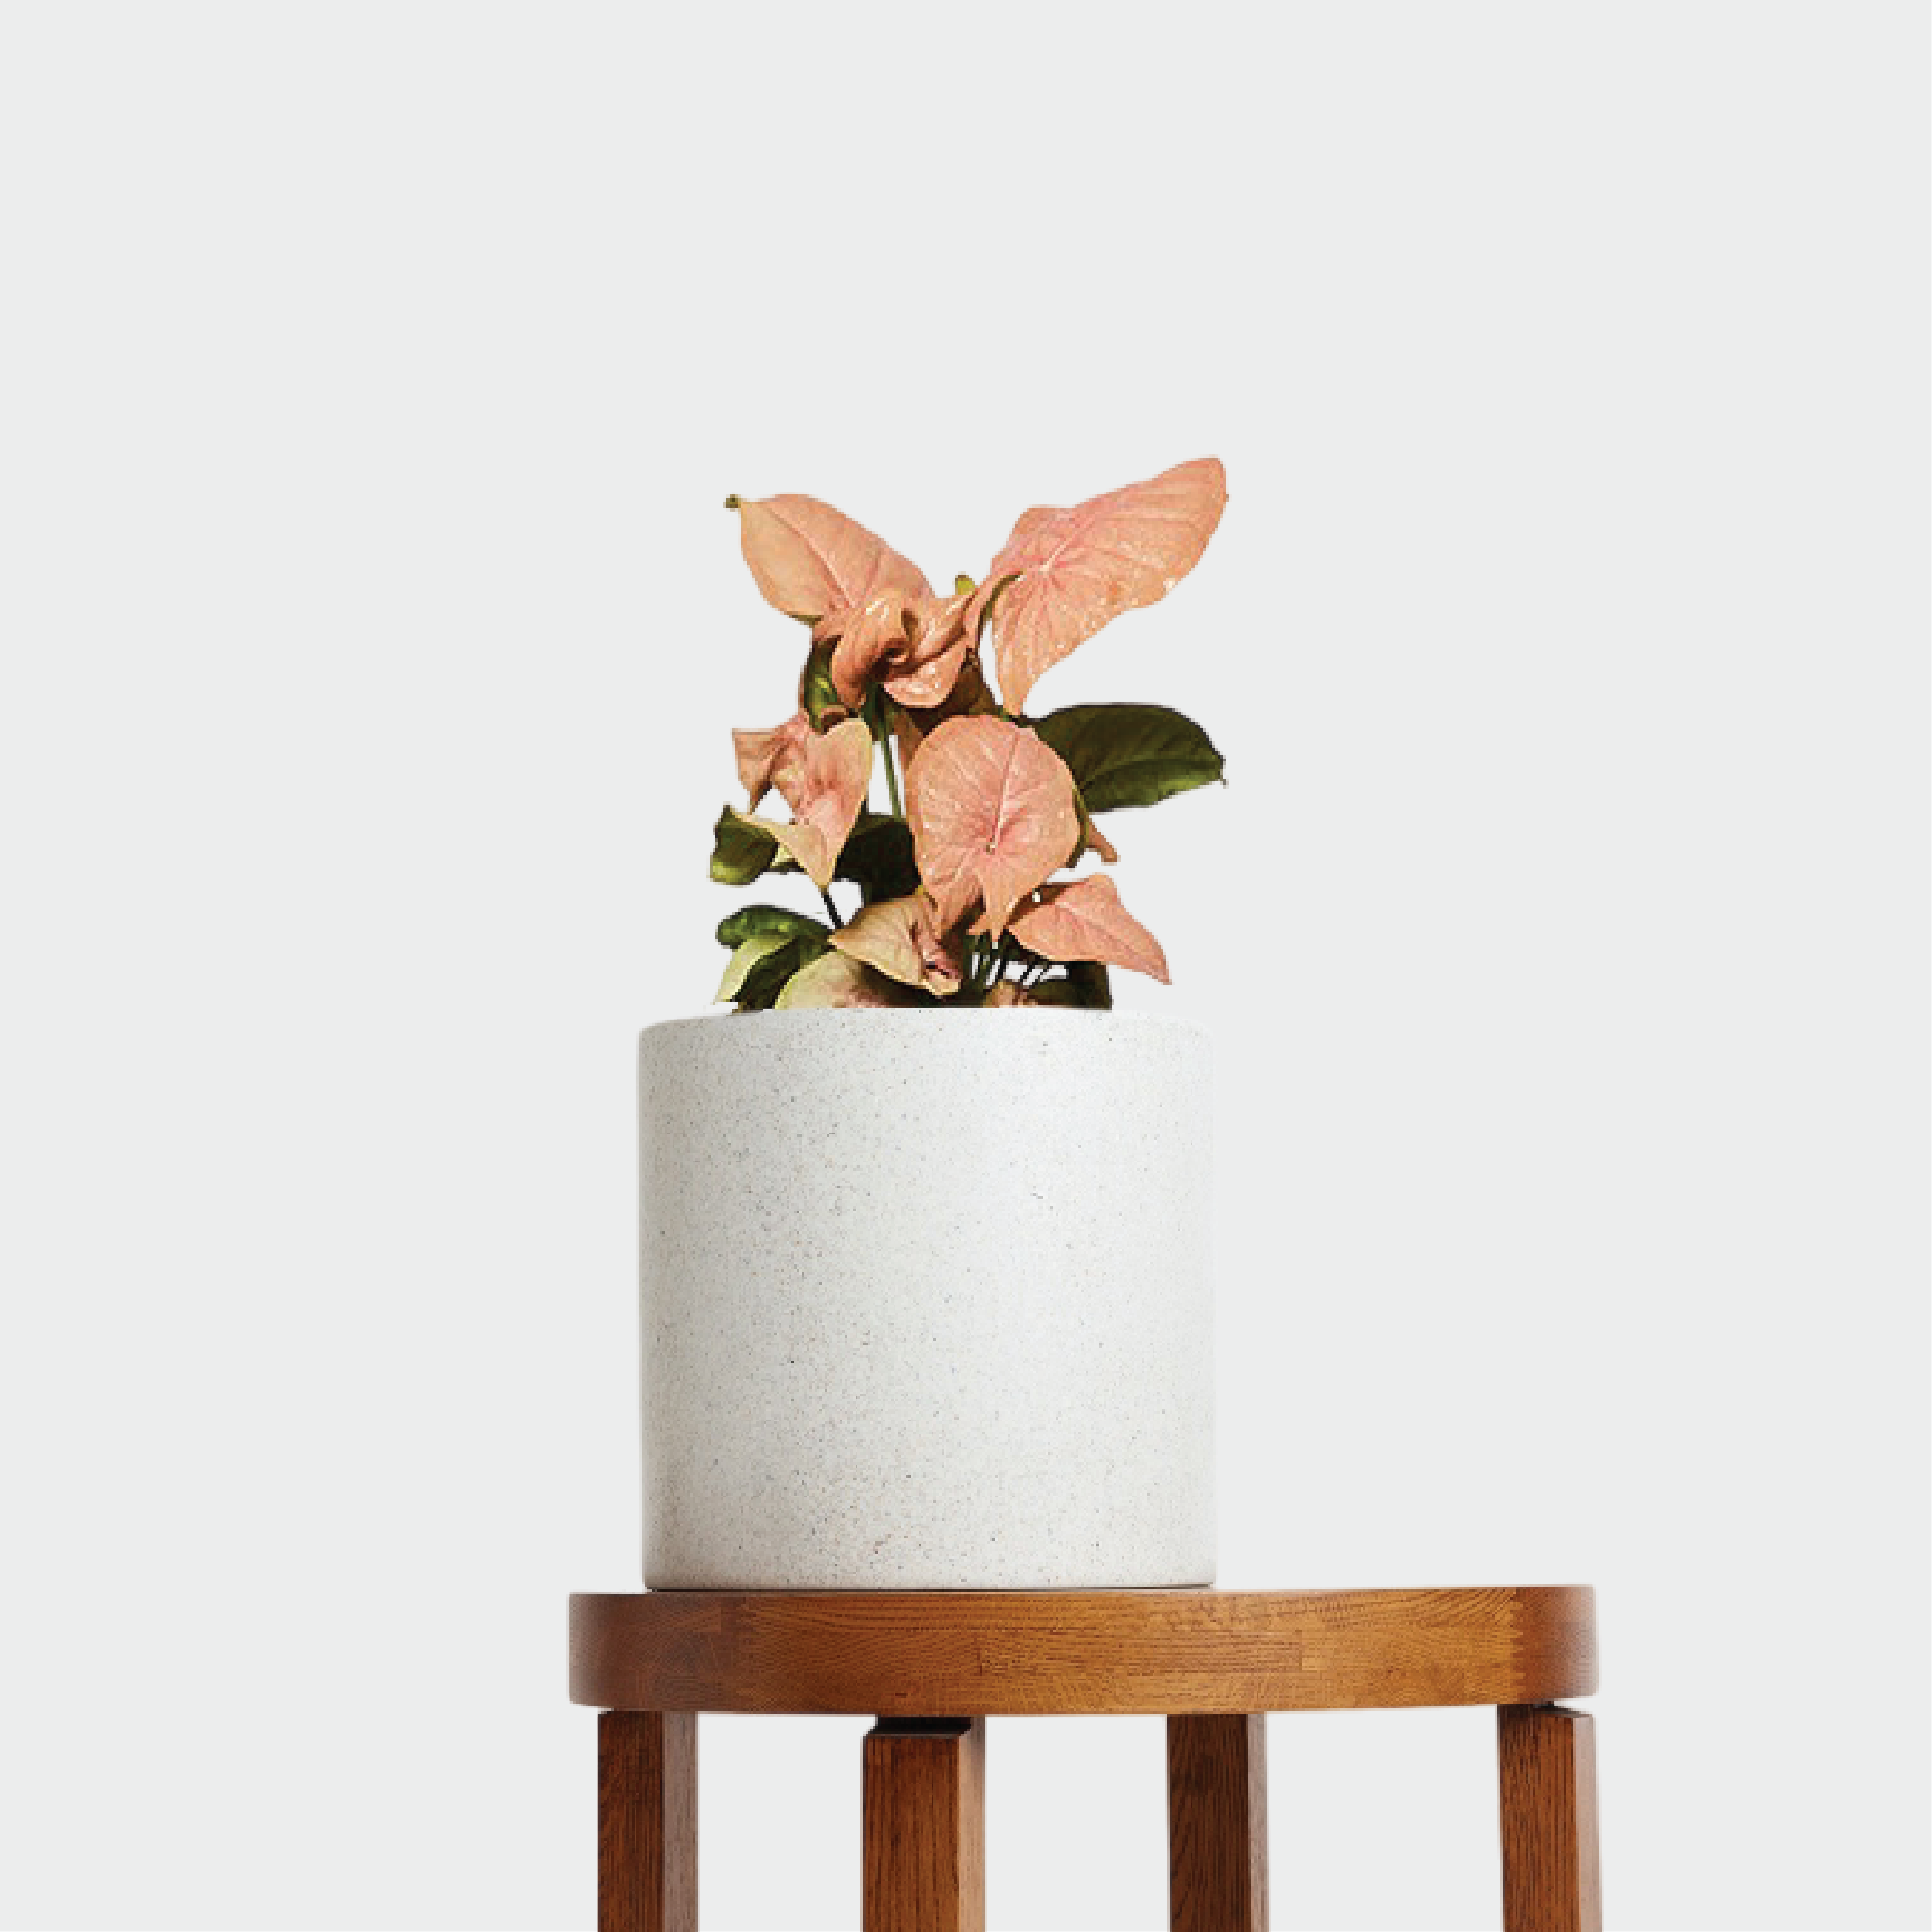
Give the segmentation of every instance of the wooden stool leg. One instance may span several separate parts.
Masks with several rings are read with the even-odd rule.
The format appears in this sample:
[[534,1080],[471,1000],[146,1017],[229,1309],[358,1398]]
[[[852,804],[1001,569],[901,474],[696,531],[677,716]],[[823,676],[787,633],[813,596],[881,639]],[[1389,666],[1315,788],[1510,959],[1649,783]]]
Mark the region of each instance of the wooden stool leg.
[[1169,1716],[1167,1727],[1170,1857],[1170,1923],[1173,1932],[1267,1932],[1268,1919],[1265,1745],[1265,1717],[1260,1715]]
[[864,1932],[984,1932],[984,1719],[881,1719],[864,1740]]
[[1593,1723],[1591,1716],[1552,1705],[1500,1707],[1498,1710],[1506,1932],[1602,1932]]
[[598,1932],[697,1932],[696,1714],[691,1713],[605,1711],[599,1720]]

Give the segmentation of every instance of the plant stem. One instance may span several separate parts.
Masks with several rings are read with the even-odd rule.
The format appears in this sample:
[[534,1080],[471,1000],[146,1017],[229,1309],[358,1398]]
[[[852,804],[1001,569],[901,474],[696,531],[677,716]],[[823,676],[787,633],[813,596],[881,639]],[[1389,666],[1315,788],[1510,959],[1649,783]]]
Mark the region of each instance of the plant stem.
[[841,928],[845,923],[828,890],[823,887],[819,888],[822,900],[834,929]]
[[881,690],[875,689],[867,695],[863,714],[866,718],[884,762],[891,815],[903,819],[904,816],[887,715],[888,702]]
[[901,818],[904,817],[894,751],[889,734],[882,717],[877,733],[885,767],[888,796],[893,815]]

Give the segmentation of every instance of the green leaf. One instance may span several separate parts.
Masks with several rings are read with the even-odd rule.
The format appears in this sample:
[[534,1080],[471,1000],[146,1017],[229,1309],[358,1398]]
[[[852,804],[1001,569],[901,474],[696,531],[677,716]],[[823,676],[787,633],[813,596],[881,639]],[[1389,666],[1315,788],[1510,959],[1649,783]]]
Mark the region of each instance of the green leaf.
[[834,646],[830,642],[816,645],[808,654],[800,680],[799,703],[814,731],[824,731],[828,719],[835,722],[851,714],[831,678],[829,666]]
[[1223,779],[1224,760],[1200,726],[1176,711],[1155,705],[1121,703],[1071,705],[1032,722],[1036,732],[1069,765],[1087,808],[1095,812],[1150,806],[1169,797]]
[[782,933],[765,932],[753,933],[736,945],[713,999],[715,1002],[737,999],[750,976],[762,960],[792,942]]
[[827,938],[829,930],[822,921],[785,908],[768,904],[743,907],[721,922],[715,933],[720,944],[737,949],[755,936],[773,933],[784,938],[816,935]]
[[741,1012],[771,1008],[792,976],[827,950],[822,938],[804,934],[787,939],[771,934],[764,937],[778,938],[778,943],[752,964],[737,993],[737,1008]]
[[866,904],[911,895],[920,885],[911,831],[904,820],[887,814],[863,811],[842,850],[836,867],[836,876],[859,884]]
[[793,872],[799,869],[794,861],[781,852],[775,838],[728,806],[723,808],[714,828],[714,844],[710,861],[710,876],[716,882],[737,885],[748,885],[769,871]]
[[1029,990],[1028,998],[1031,1003],[1087,1009],[1111,1009],[1114,1003],[1107,967],[1095,962],[1076,962],[1066,967],[1065,978],[1048,978]]

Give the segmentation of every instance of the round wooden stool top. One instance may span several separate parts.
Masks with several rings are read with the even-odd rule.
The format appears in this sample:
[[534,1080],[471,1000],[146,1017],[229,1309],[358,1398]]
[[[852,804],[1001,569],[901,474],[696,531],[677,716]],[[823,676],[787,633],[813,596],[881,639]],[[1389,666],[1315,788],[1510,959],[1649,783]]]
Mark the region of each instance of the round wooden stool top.
[[1593,1592],[1582,1587],[1315,1592],[1185,1590],[980,1592],[658,1592],[573,1596],[570,1606],[570,1698],[580,1704],[617,1710],[955,1716],[1113,1713],[1172,1715],[1468,1705],[1532,1705],[1593,1693],[1597,1680]]

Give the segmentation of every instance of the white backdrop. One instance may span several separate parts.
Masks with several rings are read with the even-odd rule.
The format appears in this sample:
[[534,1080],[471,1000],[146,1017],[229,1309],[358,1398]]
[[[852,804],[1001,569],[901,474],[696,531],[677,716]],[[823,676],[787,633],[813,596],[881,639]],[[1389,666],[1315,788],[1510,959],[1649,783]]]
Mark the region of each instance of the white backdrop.
[[[542,1928],[592,1922],[592,1718],[563,1700],[563,1596],[636,1582],[631,1057],[640,1024],[701,1009],[718,972],[707,828],[731,787],[727,729],[781,716],[798,638],[743,576],[725,493],[822,494],[940,573],[980,569],[1015,516],[1218,453],[1234,501],[1197,576],[1053,674],[1049,696],[1172,702],[1217,733],[1231,783],[1117,827],[1128,898],[1168,945],[1176,985],[1126,997],[1219,1028],[1222,1582],[1284,1585],[1593,1581],[1601,1592],[1607,1910],[1619,1928],[1927,1926],[1927,17],[1919,5],[730,7],[31,5],[0,13],[0,770],[5,830],[0,1914],[14,1927]],[[1274,1720],[1272,1822],[1278,1927],[1476,1927],[1498,1914],[1490,1719],[1465,1712]],[[1159,1729],[1144,1719],[996,1724],[990,1821],[996,1927],[1157,1927],[1164,1906]],[[732,1720],[703,1730],[707,1927],[856,1926],[858,1721]]]

